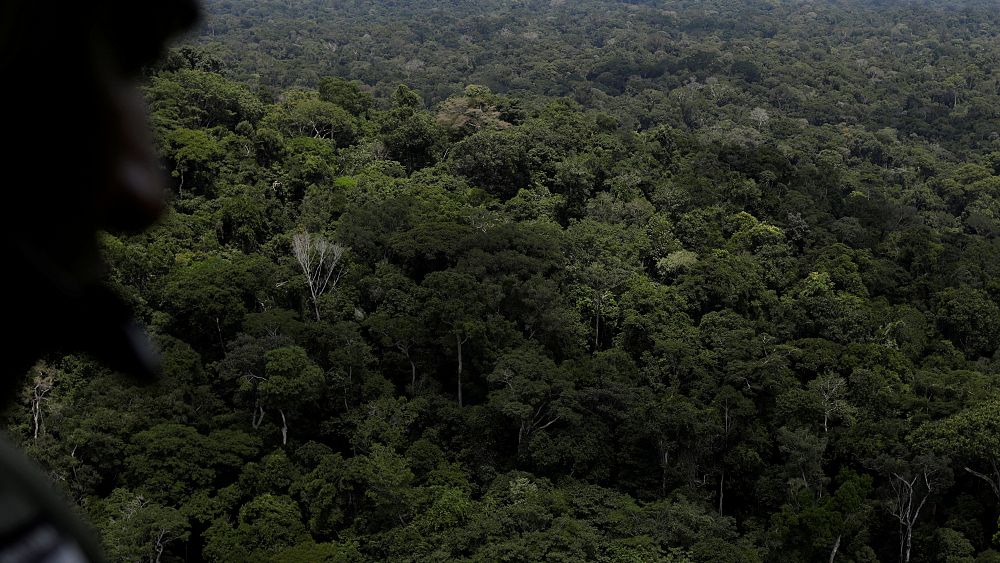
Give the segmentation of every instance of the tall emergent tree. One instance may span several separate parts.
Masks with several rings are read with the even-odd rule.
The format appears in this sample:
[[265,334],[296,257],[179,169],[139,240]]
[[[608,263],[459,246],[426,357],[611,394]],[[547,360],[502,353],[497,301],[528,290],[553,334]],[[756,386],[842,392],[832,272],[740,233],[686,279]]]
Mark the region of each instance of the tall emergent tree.
[[320,297],[329,290],[335,289],[344,271],[343,259],[346,248],[332,242],[322,235],[300,232],[292,236],[292,251],[305,276],[314,310],[316,321],[321,321],[319,303]]

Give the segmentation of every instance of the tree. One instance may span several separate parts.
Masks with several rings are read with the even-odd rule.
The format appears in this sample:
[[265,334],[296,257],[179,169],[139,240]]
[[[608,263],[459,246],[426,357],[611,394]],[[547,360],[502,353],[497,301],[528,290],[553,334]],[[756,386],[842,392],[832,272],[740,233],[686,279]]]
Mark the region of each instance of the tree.
[[1000,309],[985,291],[970,287],[947,288],[936,295],[936,315],[940,329],[945,336],[952,339],[956,345],[968,355],[975,356],[992,355],[1000,343]]
[[942,420],[925,424],[916,430],[912,438],[913,442],[930,448],[939,453],[956,457],[970,464],[963,467],[964,471],[986,483],[994,494],[1000,507],[1000,401],[992,400],[981,403]]
[[253,94],[245,84],[228,79],[218,73],[192,69],[183,69],[175,72],[162,73],[152,79],[146,90],[154,126],[180,127],[206,129],[221,126],[231,129],[242,121],[255,122],[263,115],[264,108],[259,98]]
[[162,303],[162,310],[171,315],[162,321],[170,332],[185,339],[200,350],[222,355],[225,342],[235,336],[245,315],[256,307],[273,286],[272,276],[275,266],[258,255],[246,257],[237,254],[228,256],[212,255],[192,259],[182,256],[177,265],[162,280],[157,296]]
[[160,505],[141,494],[122,488],[117,488],[93,510],[100,515],[96,519],[110,557],[120,561],[146,561],[159,563],[166,553],[169,557],[171,544],[189,539],[190,527],[188,520],[176,509]]
[[809,382],[808,389],[819,397],[822,407],[824,432],[829,432],[829,421],[834,418],[845,419],[849,424],[853,419],[854,409],[846,399],[847,393],[847,381],[833,373],[826,373]]
[[299,232],[292,237],[292,252],[305,276],[317,322],[320,321],[319,299],[328,290],[335,290],[344,270],[343,258],[346,248],[330,241],[322,235]]
[[174,423],[159,423],[132,436],[124,462],[122,481],[133,489],[143,488],[148,499],[168,505],[182,503],[198,490],[212,487],[219,477],[227,474],[243,464],[243,459],[257,452],[256,441],[243,432],[231,430],[217,430],[207,435],[190,426]]
[[407,459],[386,446],[375,443],[367,454],[352,459],[352,466],[360,482],[364,488],[364,498],[371,503],[372,528],[376,529],[407,523],[409,516],[411,486],[414,476],[408,465]]
[[354,116],[362,116],[367,114],[374,104],[374,99],[370,92],[363,90],[363,85],[358,81],[350,81],[340,77],[323,77],[320,81],[318,87],[320,99],[340,106]]
[[263,380],[259,382],[257,389],[262,405],[276,409],[281,419],[281,429],[282,445],[286,445],[288,438],[288,416],[305,411],[305,407],[318,401],[325,389],[325,379],[323,371],[310,361],[304,349],[294,346],[270,350],[265,354],[266,364]]
[[261,122],[264,127],[272,128],[289,137],[311,137],[331,141],[337,146],[344,147],[354,143],[357,126],[354,119],[346,109],[334,103],[322,100],[315,92],[300,90],[292,90],[283,94],[282,99]]
[[756,107],[750,111],[749,117],[752,123],[759,129],[763,129],[765,125],[767,125],[770,120],[770,116],[764,108]]
[[429,293],[425,308],[431,326],[437,326],[444,331],[439,334],[440,342],[446,346],[453,343],[455,356],[456,394],[458,405],[463,406],[463,378],[465,358],[463,348],[470,339],[486,332],[488,301],[492,296],[488,288],[479,284],[470,275],[449,270],[432,273],[425,277],[422,286]]
[[569,268],[570,275],[586,293],[582,295],[593,315],[593,350],[600,350],[603,341],[608,339],[605,323],[609,306],[615,302],[616,294],[624,288],[628,280],[640,270],[640,249],[645,241],[642,234],[632,231],[627,234],[619,227],[587,219],[574,224],[567,229]]
[[468,179],[471,184],[502,200],[506,201],[515,195],[519,189],[528,187],[531,180],[531,171],[529,167],[527,139],[517,128],[510,128],[505,130],[483,129],[455,144],[450,150],[449,157],[454,172]]
[[33,376],[28,388],[27,399],[30,406],[32,434],[32,438],[37,441],[44,426],[43,418],[45,410],[43,406],[49,399],[47,395],[52,391],[57,382],[58,370],[48,366],[44,363],[40,363],[32,370]]
[[824,496],[829,479],[824,472],[823,463],[823,457],[828,444],[827,438],[818,436],[805,429],[791,429],[783,427],[777,430],[777,439],[779,449],[786,459],[782,474],[788,485],[788,494],[791,498],[795,498],[802,494],[807,494],[816,499],[820,499]]
[[487,87],[472,85],[467,85],[464,90],[464,95],[451,96],[440,105],[436,118],[437,122],[452,133],[453,138],[461,138],[485,128],[504,129],[512,125],[508,122],[503,120],[497,106],[501,101]]
[[346,462],[339,453],[334,454],[326,451],[317,459],[315,468],[301,476],[291,487],[291,493],[299,500],[307,517],[307,524],[310,532],[316,536],[328,538],[335,536],[347,516],[349,496],[353,494],[353,489],[349,481],[350,474]]
[[867,497],[872,491],[872,477],[843,469],[835,480],[837,487],[830,494],[818,499],[809,494],[803,495],[783,505],[781,511],[774,514],[771,519],[772,527],[770,533],[781,537],[777,555],[799,561],[833,561],[869,556],[870,549],[865,543],[868,526],[874,509]]
[[885,502],[886,510],[897,520],[899,527],[899,558],[904,563],[909,563],[912,555],[913,531],[928,500],[947,486],[951,476],[947,466],[949,460],[928,455],[916,456],[912,461],[898,460],[883,458],[881,462],[884,471],[888,471],[888,497]]
[[218,172],[219,164],[225,153],[223,147],[210,133],[203,130],[195,130],[180,128],[167,133],[165,143],[167,159],[173,163],[172,177],[178,178],[177,190],[183,195],[186,184],[189,189],[193,186],[195,192],[200,194],[211,193]]
[[419,390],[415,349],[423,334],[423,327],[420,322],[418,307],[418,287],[408,278],[400,276],[401,287],[392,287],[385,290],[378,310],[366,318],[365,323],[370,329],[380,336],[385,345],[396,350],[410,366],[410,394],[415,395]]
[[573,390],[572,383],[562,370],[558,367],[536,347],[523,347],[511,351],[501,356],[493,372],[487,378],[496,388],[489,394],[489,405],[515,421],[517,425],[517,447],[519,452],[523,452],[533,434],[546,429],[563,420],[568,418],[573,400]]
[[263,494],[240,506],[238,521],[235,528],[224,520],[216,520],[205,533],[207,541],[204,552],[207,559],[211,561],[228,561],[235,557],[246,559],[261,560],[282,550],[295,546],[308,539],[308,534],[301,520],[301,513],[297,504],[287,496]]
[[379,137],[392,159],[398,161],[410,172],[426,167],[436,161],[442,151],[444,136],[443,131],[428,112],[421,110],[422,102],[418,94],[404,85],[400,85],[392,96],[392,108],[378,120]]

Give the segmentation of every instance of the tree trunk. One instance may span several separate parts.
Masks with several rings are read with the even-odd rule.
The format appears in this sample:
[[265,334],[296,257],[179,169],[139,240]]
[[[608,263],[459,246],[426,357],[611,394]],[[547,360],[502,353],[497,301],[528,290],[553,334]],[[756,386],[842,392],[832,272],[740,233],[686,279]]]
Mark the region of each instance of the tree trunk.
[[40,392],[40,384],[36,384],[33,391],[32,405],[31,406],[33,422],[33,438],[37,441],[42,422],[42,408],[43,392]]
[[661,468],[661,496],[666,497],[667,492],[668,474],[668,470],[670,458],[669,446],[662,437],[658,441],[659,464]]
[[264,417],[264,411],[258,403],[257,407],[257,412],[252,413],[252,425],[255,430],[258,429]]
[[55,377],[46,369],[39,366],[35,377],[30,401],[33,426],[33,438],[37,441],[38,437],[41,432],[44,423],[43,418],[43,404],[47,399],[46,394],[53,389],[55,382]]
[[225,344],[221,328],[218,316],[217,318],[216,316],[215,321],[216,326],[220,344],[220,348],[222,351],[224,358],[226,355],[226,351]]
[[164,551],[165,545],[163,542],[163,538],[165,534],[165,532],[161,530],[155,542],[156,554],[155,563],[160,563],[163,551]]
[[462,386],[463,354],[462,350],[463,340],[460,334],[456,332],[457,356],[457,396],[458,404],[461,408],[463,405]]
[[723,514],[724,484],[725,474],[724,469],[722,469],[720,474],[719,487],[718,509],[720,516]]
[[834,563],[835,559],[841,543],[841,535],[838,535],[833,546],[829,559],[829,563]]
[[281,430],[282,438],[282,445],[287,445],[287,438],[288,428],[286,418],[283,410],[278,409],[282,420],[282,426]]
[[601,311],[601,299],[599,295],[595,301],[595,330],[594,349],[595,353],[599,348],[600,321]]
[[344,388],[343,401],[345,412],[349,410],[348,396],[351,384],[353,383],[353,367],[349,366],[347,373],[347,384]]
[[1000,500],[1000,470],[997,466],[996,460],[991,459],[991,463],[993,470],[993,475],[992,477],[974,470],[969,467],[964,467],[964,470],[974,476],[985,481],[991,488],[998,500]]
[[411,366],[411,396],[415,396],[417,390],[416,387],[416,369],[415,364],[412,359],[410,359],[407,353],[407,358]]
[[33,437],[36,441],[38,438],[41,422],[41,409],[40,404],[37,400],[32,404],[33,418],[33,422],[34,426],[33,431]]

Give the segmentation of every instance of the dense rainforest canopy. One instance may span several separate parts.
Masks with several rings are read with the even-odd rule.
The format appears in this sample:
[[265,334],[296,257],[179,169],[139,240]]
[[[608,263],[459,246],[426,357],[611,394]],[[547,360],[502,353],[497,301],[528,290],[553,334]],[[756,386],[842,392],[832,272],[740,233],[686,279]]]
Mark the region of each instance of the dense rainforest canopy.
[[144,88],[159,149],[173,181],[170,214],[147,234],[102,237],[112,286],[132,304],[163,352],[164,378],[148,385],[121,378],[82,356],[50,357],[36,365],[5,420],[10,431],[86,513],[115,561],[274,561],[941,562],[998,563],[1000,498],[1000,14],[992,2],[608,1],[211,1],[202,29],[147,72]]

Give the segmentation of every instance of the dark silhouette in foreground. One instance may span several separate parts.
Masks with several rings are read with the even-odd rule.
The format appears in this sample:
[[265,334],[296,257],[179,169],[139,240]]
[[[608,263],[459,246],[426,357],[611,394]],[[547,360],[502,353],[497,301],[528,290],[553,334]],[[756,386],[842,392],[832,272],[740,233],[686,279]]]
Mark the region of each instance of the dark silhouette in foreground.
[[[153,377],[157,361],[141,329],[135,324],[126,305],[101,283],[103,267],[98,254],[97,235],[100,230],[138,230],[151,224],[163,212],[163,182],[146,123],[143,102],[132,81],[144,65],[153,61],[169,37],[191,25],[198,13],[191,0],[168,0],[141,3],[118,1],[53,5],[46,3],[0,0],[0,71],[5,83],[0,96],[6,119],[3,165],[4,202],[0,238],[5,265],[7,339],[4,359],[3,398],[10,400],[29,367],[44,354],[82,352],[91,354],[117,370],[138,377]],[[50,489],[43,474],[12,447],[0,442],[0,561],[74,561],[103,560],[96,542]]]

